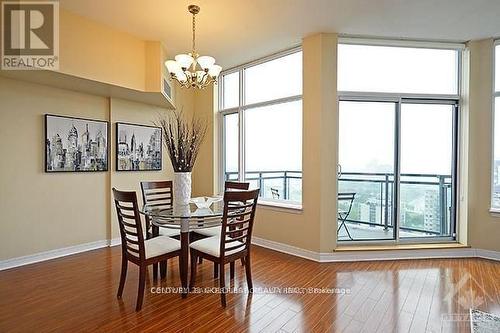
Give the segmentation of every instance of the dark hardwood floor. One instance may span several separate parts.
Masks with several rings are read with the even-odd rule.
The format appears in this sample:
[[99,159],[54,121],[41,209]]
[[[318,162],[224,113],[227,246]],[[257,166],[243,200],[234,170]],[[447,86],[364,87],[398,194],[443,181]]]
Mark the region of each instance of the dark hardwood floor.
[[[253,247],[253,279],[256,292],[252,295],[234,293],[228,295],[227,308],[222,309],[218,293],[190,294],[186,300],[174,293],[152,293],[151,288],[180,286],[177,260],[169,261],[167,279],[154,283],[149,271],[143,309],[139,313],[134,311],[137,292],[138,269],[134,266],[130,268],[122,300],[115,299],[120,271],[120,247],[97,250],[0,272],[0,332],[177,332],[243,332],[456,332],[469,332],[468,313],[470,307],[500,315],[500,263],[481,259],[413,260],[321,264],[257,247]],[[198,267],[197,286],[203,288],[217,287],[217,281],[213,279],[213,266],[206,261]],[[328,289],[322,293],[300,289],[300,293],[285,293],[288,288],[346,288],[350,293],[332,295]],[[246,287],[244,268],[237,264],[235,278],[230,287]]]

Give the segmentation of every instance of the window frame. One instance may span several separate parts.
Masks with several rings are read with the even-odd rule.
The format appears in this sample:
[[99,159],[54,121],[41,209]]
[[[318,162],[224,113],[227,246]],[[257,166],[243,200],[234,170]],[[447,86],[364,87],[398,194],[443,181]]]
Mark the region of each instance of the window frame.
[[[460,201],[458,197],[460,184],[459,180],[461,167],[459,152],[460,152],[460,136],[462,119],[460,97],[462,92],[463,68],[464,53],[466,49],[465,44],[398,40],[356,38],[352,37],[347,37],[338,39],[338,45],[342,44],[418,48],[456,50],[457,54],[457,94],[425,94],[348,91],[338,91],[338,107],[340,101],[383,102],[396,102],[395,145],[394,177],[399,180],[394,187],[394,204],[391,212],[394,217],[394,238],[389,240],[376,239],[370,240],[366,239],[360,240],[336,240],[344,244],[371,244],[378,243],[383,244],[406,243],[440,243],[444,241],[457,241],[459,237],[459,223],[458,213],[460,209]],[[454,189],[452,204],[453,208],[451,226],[451,237],[443,236],[424,238],[399,238],[400,214],[400,183],[401,175],[400,160],[401,154],[400,149],[401,133],[400,113],[402,103],[454,104],[456,117],[454,122],[453,155],[452,178]]]
[[[218,110],[219,146],[218,189],[219,193],[223,193],[224,188],[226,161],[225,150],[226,130],[224,124],[224,116],[231,114],[238,113],[238,181],[244,181],[246,171],[245,164],[245,135],[244,131],[245,125],[245,110],[268,106],[303,100],[303,91],[301,94],[278,98],[249,104],[245,104],[245,70],[251,67],[255,66],[287,56],[295,53],[302,52],[302,46],[300,45],[258,59],[226,70],[221,73],[218,85]],[[223,76],[239,71],[239,104],[235,107],[224,109],[224,83]],[[299,203],[286,200],[275,200],[259,197],[259,204],[269,206],[297,210],[301,210],[303,200]]]
[[496,39],[493,43],[492,52],[492,73],[491,77],[492,87],[491,117],[492,121],[491,130],[492,137],[491,138],[491,164],[490,187],[490,207],[489,211],[496,215],[500,215],[500,206],[494,206],[494,201],[493,199],[494,195],[495,155],[495,132],[498,131],[495,127],[496,113],[496,98],[500,98],[500,86],[496,91],[496,67],[500,65],[496,63],[496,56],[497,46],[500,46],[500,39]]

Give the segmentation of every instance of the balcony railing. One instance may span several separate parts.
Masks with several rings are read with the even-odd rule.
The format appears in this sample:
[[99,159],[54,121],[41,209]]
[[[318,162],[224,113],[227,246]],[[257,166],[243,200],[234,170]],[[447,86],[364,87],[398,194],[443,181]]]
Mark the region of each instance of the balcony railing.
[[[401,174],[400,189],[402,206],[400,210],[402,214],[400,219],[401,223],[400,229],[409,232],[415,232],[438,236],[450,235],[452,197],[451,193],[452,181],[451,175],[429,174]],[[394,182],[394,173],[371,173],[343,172],[339,179],[339,192],[356,192],[355,205],[358,205],[358,211],[363,204],[370,211],[368,220],[361,216],[348,218],[348,222],[382,227],[387,230],[393,227],[392,209]],[[294,193],[301,192],[302,171],[254,171],[246,172],[246,180],[261,188],[261,196],[269,198],[278,195],[280,200],[293,200]],[[418,193],[417,204],[424,207],[418,213],[406,208],[413,202],[404,201],[403,192]],[[412,226],[405,224],[406,215],[419,214],[424,220],[423,226]],[[237,180],[238,172],[225,172],[225,180]],[[362,184],[368,184],[368,188]],[[414,188],[418,186],[418,191]],[[351,212],[351,216],[356,214]]]

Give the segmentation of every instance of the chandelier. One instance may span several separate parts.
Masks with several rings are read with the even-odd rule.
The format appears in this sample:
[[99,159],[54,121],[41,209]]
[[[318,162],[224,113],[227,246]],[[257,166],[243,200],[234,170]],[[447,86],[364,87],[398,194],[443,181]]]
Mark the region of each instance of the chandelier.
[[175,56],[175,60],[167,60],[165,64],[172,79],[175,79],[182,87],[187,88],[191,87],[199,89],[202,89],[212,84],[217,84],[217,78],[222,69],[220,65],[215,65],[215,58],[208,56],[200,56],[196,51],[195,28],[195,15],[200,12],[200,7],[196,5],[188,5],[188,10],[192,15],[192,52],[188,54],[180,54]]

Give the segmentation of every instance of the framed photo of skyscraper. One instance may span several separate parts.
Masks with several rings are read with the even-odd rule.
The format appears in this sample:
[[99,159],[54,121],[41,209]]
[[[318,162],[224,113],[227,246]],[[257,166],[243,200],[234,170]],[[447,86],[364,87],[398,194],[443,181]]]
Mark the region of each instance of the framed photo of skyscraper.
[[105,121],[79,118],[46,114],[45,117],[45,172],[87,172],[108,171],[109,141],[109,123]]
[[145,125],[124,123],[118,122],[116,125],[116,171],[157,171],[162,170],[162,131],[160,127],[149,126]]

